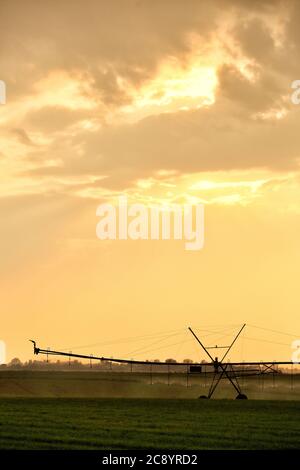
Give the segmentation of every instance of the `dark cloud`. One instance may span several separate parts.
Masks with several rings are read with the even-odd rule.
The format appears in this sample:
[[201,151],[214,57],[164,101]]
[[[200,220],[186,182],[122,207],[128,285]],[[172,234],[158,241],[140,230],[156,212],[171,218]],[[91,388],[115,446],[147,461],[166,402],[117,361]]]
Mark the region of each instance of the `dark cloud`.
[[195,0],[190,1],[187,9],[180,0],[163,0],[159,2],[129,0],[125,2],[121,0],[110,2],[95,0],[62,0],[58,3],[48,0],[29,0],[22,2],[15,0],[2,0],[0,8],[1,22],[1,41],[0,68],[4,74],[3,78],[7,83],[11,98],[25,92],[39,79],[43,78],[49,70],[63,69],[73,73],[84,71],[94,85],[94,94],[98,93],[110,103],[114,100],[113,96],[124,95],[122,99],[126,99],[126,90],[121,90],[115,77],[120,76],[136,85],[151,76],[163,57],[175,55],[179,57],[188,51],[187,35],[193,31],[205,37],[212,31],[219,13],[215,2],[199,2]]
[[11,133],[15,136],[20,143],[27,146],[34,146],[35,144],[30,138],[24,129],[20,128],[14,128],[16,129],[11,129]]
[[284,105],[284,101],[287,90],[279,79],[267,70],[261,70],[257,71],[259,77],[255,79],[255,84],[251,79],[247,78],[233,65],[223,65],[219,71],[219,96],[224,96],[233,102],[237,102],[243,107],[251,112],[256,112],[267,111],[270,109],[281,109]]

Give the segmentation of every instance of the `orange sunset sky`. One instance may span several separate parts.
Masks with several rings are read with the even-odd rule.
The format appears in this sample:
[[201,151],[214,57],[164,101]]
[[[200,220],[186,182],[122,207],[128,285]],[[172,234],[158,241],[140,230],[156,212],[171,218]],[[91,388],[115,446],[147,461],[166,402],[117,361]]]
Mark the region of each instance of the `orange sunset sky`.
[[[229,327],[220,341],[227,342],[242,322],[291,334],[283,335],[249,327],[230,358],[250,360],[291,360],[291,340],[300,338],[300,242],[300,146],[299,131],[300,105],[291,103],[292,82],[300,78],[300,1],[236,0],[197,1],[169,0],[72,0],[0,0],[0,77],[7,86],[6,105],[0,105],[1,311],[0,339],[6,342],[8,358],[33,359],[32,349],[28,339],[37,339],[39,347],[66,348],[89,345],[80,352],[145,359],[190,358],[199,360],[205,358],[186,329],[190,324],[201,335],[220,325]],[[101,202],[115,202],[120,195],[127,195],[129,201],[147,204],[205,203],[205,245],[201,251],[185,251],[183,241],[101,241],[96,236],[96,209]],[[155,348],[153,336],[136,343],[118,340],[155,334],[161,332],[175,334]]]

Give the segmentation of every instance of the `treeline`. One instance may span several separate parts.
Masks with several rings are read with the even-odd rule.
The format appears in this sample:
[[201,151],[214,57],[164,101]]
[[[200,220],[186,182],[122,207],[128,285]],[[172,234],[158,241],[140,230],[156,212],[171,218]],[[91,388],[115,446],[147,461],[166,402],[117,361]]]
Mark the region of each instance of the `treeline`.
[[[93,369],[101,371],[125,371],[123,372],[132,371],[149,371],[149,365],[125,364],[120,364],[107,361],[103,362],[93,359],[90,361],[82,362],[78,360],[74,360],[70,359],[65,361],[49,359],[39,360],[31,360],[23,362],[19,358],[14,358],[9,363],[0,366],[0,370],[56,370],[83,370],[87,371]],[[160,365],[154,366],[156,371],[166,371],[168,367],[171,372],[173,367],[162,363]],[[178,372],[187,370],[187,366],[176,366],[176,371]],[[178,362],[174,359],[169,358],[164,361],[175,364]],[[186,359],[182,362],[190,363],[194,361]],[[154,362],[160,363],[159,359]]]
[[[158,360],[154,360],[160,365],[151,366],[146,364],[120,364],[108,361],[101,362],[100,360],[93,359],[89,361],[82,362],[76,359],[64,360],[65,361],[49,359],[35,360],[31,360],[23,362],[19,358],[14,358],[8,363],[0,366],[0,370],[54,370],[58,371],[77,370],[88,371],[92,369],[100,371],[129,372],[148,372],[152,369],[153,372],[187,372],[190,367],[183,365],[181,366],[177,365],[177,360],[169,358],[164,361],[170,364],[168,365]],[[298,363],[292,366],[278,368],[278,372],[288,374],[293,373],[298,375],[300,371]],[[201,364],[203,373],[213,371],[213,366],[202,361]],[[234,370],[242,369],[251,371],[251,366],[241,366],[239,369],[238,367]],[[182,362],[189,363],[193,363],[191,359],[186,359]],[[169,365],[173,363],[175,366]]]

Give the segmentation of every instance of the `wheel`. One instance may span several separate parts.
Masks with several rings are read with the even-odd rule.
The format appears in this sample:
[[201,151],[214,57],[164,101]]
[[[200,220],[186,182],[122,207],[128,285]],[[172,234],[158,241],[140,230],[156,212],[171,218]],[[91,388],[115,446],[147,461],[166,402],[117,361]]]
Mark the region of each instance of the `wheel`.
[[202,395],[198,397],[200,398],[198,399],[208,399],[208,397],[204,395]]
[[248,398],[245,394],[241,393],[239,393],[236,398],[237,399],[247,399]]

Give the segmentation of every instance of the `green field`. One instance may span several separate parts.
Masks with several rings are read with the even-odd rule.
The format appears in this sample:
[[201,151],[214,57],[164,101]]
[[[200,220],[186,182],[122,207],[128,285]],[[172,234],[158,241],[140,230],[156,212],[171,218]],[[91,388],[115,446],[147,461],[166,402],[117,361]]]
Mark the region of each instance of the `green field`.
[[236,395],[231,386],[224,382],[216,395],[219,400],[200,400],[196,398],[201,394],[206,393],[209,383],[204,377],[189,377],[188,386],[184,375],[172,375],[168,380],[162,375],[115,373],[104,373],[93,371],[74,371],[64,372],[50,371],[2,370],[0,374],[0,449],[7,449],[176,449],[263,449],[300,448],[300,396],[299,375],[295,376],[292,382],[290,376],[270,377],[249,379],[241,383],[250,400],[228,400]]
[[1,398],[0,403],[0,449],[145,449],[284,449],[300,448],[300,402],[212,400],[120,399],[28,399],[20,398],[9,399]]

